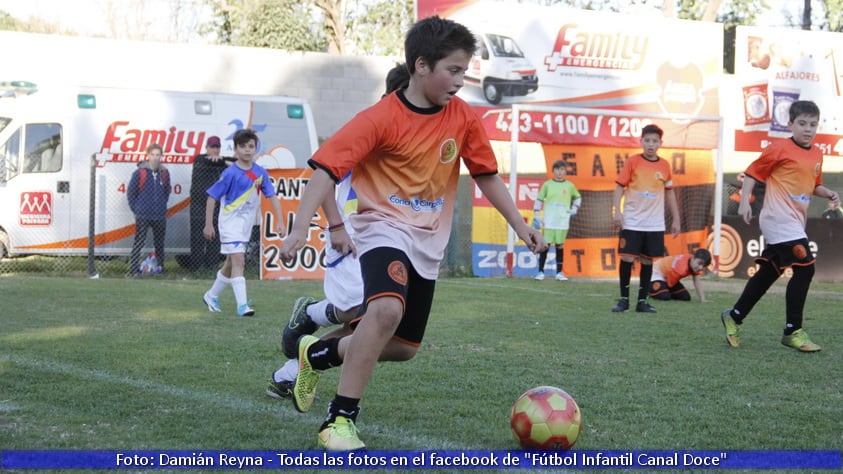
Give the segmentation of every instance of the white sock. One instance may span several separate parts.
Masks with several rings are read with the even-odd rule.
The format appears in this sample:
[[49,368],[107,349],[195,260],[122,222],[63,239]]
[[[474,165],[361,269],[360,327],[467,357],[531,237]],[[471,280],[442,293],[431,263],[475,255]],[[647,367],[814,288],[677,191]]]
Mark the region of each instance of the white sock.
[[246,282],[245,277],[237,277],[229,279],[234,292],[236,303],[238,308],[242,305],[247,304]]
[[306,311],[308,315],[319,327],[327,327],[335,324],[328,319],[326,312],[329,303],[327,299],[323,299],[306,307]]
[[289,359],[282,368],[278,369],[273,375],[274,382],[279,382],[286,381],[291,382],[295,380],[297,376],[298,372],[298,361],[295,359]]
[[211,296],[215,297],[219,297],[223,290],[230,284],[230,280],[223,275],[220,271],[218,271],[214,282],[211,288],[208,292]]

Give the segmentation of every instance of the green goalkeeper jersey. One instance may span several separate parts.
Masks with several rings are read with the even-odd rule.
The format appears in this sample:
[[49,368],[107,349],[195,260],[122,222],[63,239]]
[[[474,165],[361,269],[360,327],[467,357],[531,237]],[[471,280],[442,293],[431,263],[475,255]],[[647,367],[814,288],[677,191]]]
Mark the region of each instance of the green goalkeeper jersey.
[[543,184],[538,193],[536,200],[543,202],[544,224],[544,229],[552,229],[567,230],[569,227],[571,205],[576,199],[580,199],[581,195],[574,185],[568,180],[561,181],[549,180]]

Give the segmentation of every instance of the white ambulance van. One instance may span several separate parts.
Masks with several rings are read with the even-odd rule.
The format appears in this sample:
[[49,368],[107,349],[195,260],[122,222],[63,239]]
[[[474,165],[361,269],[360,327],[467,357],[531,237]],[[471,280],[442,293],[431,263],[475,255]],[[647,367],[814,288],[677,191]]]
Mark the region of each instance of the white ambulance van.
[[512,38],[498,34],[484,33],[475,35],[477,43],[477,49],[470,62],[468,70],[465,75],[465,80],[468,84],[480,87],[486,100],[492,104],[499,104],[503,96],[523,96],[538,90],[538,79],[536,69],[525,56],[523,52]]
[[[193,158],[203,152],[208,136],[217,135],[222,139],[222,155],[233,156],[233,134],[238,129],[253,128],[260,138],[257,162],[267,168],[303,168],[318,145],[311,109],[304,99],[286,97],[172,92],[107,88],[49,88],[26,82],[0,82],[0,253],[0,257],[37,254],[58,256],[87,255],[89,236],[89,207],[93,207],[96,256],[124,256],[130,254],[134,233],[134,217],[126,199],[126,188],[139,162],[145,159],[147,146],[156,142],[163,147],[163,163],[170,172],[172,189],[168,206],[167,255],[182,255],[190,253],[189,224],[190,185]],[[90,206],[92,163],[95,163],[94,206]]]

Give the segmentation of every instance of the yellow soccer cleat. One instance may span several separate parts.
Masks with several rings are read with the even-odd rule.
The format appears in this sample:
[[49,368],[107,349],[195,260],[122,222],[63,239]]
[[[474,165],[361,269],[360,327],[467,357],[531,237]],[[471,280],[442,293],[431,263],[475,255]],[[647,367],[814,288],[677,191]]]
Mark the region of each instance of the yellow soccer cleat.
[[318,439],[318,443],[320,447],[328,451],[349,451],[365,449],[365,445],[359,438],[359,433],[353,421],[342,416],[337,416],[335,420],[319,433]]
[[316,393],[317,386],[321,373],[313,369],[308,359],[307,352],[310,346],[319,340],[316,336],[306,335],[300,338],[298,342],[298,353],[299,369],[293,390],[293,400],[295,408],[300,412],[306,412],[311,409]]
[[730,346],[735,347],[740,347],[740,338],[741,326],[737,324],[731,316],[731,309],[728,309],[721,312],[721,320],[725,329],[726,339]]
[[800,328],[790,335],[788,336],[782,336],[781,343],[786,346],[793,348],[802,352],[816,352],[821,350],[821,347],[813,342],[805,331]]

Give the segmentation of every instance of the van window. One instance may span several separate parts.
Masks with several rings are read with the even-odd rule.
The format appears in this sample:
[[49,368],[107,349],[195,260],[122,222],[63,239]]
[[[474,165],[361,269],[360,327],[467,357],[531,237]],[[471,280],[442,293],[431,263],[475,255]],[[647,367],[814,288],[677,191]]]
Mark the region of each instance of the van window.
[[489,34],[488,37],[494,56],[501,57],[524,57],[523,53],[513,39],[505,36]]
[[26,124],[25,139],[26,143],[25,147],[23,173],[50,172],[56,172],[60,170],[62,165],[62,146],[61,127],[59,124],[50,123],[46,124]]
[[11,179],[19,173],[19,169],[20,132],[20,128],[11,135],[7,141],[0,146],[0,177],[5,178],[5,180]]

